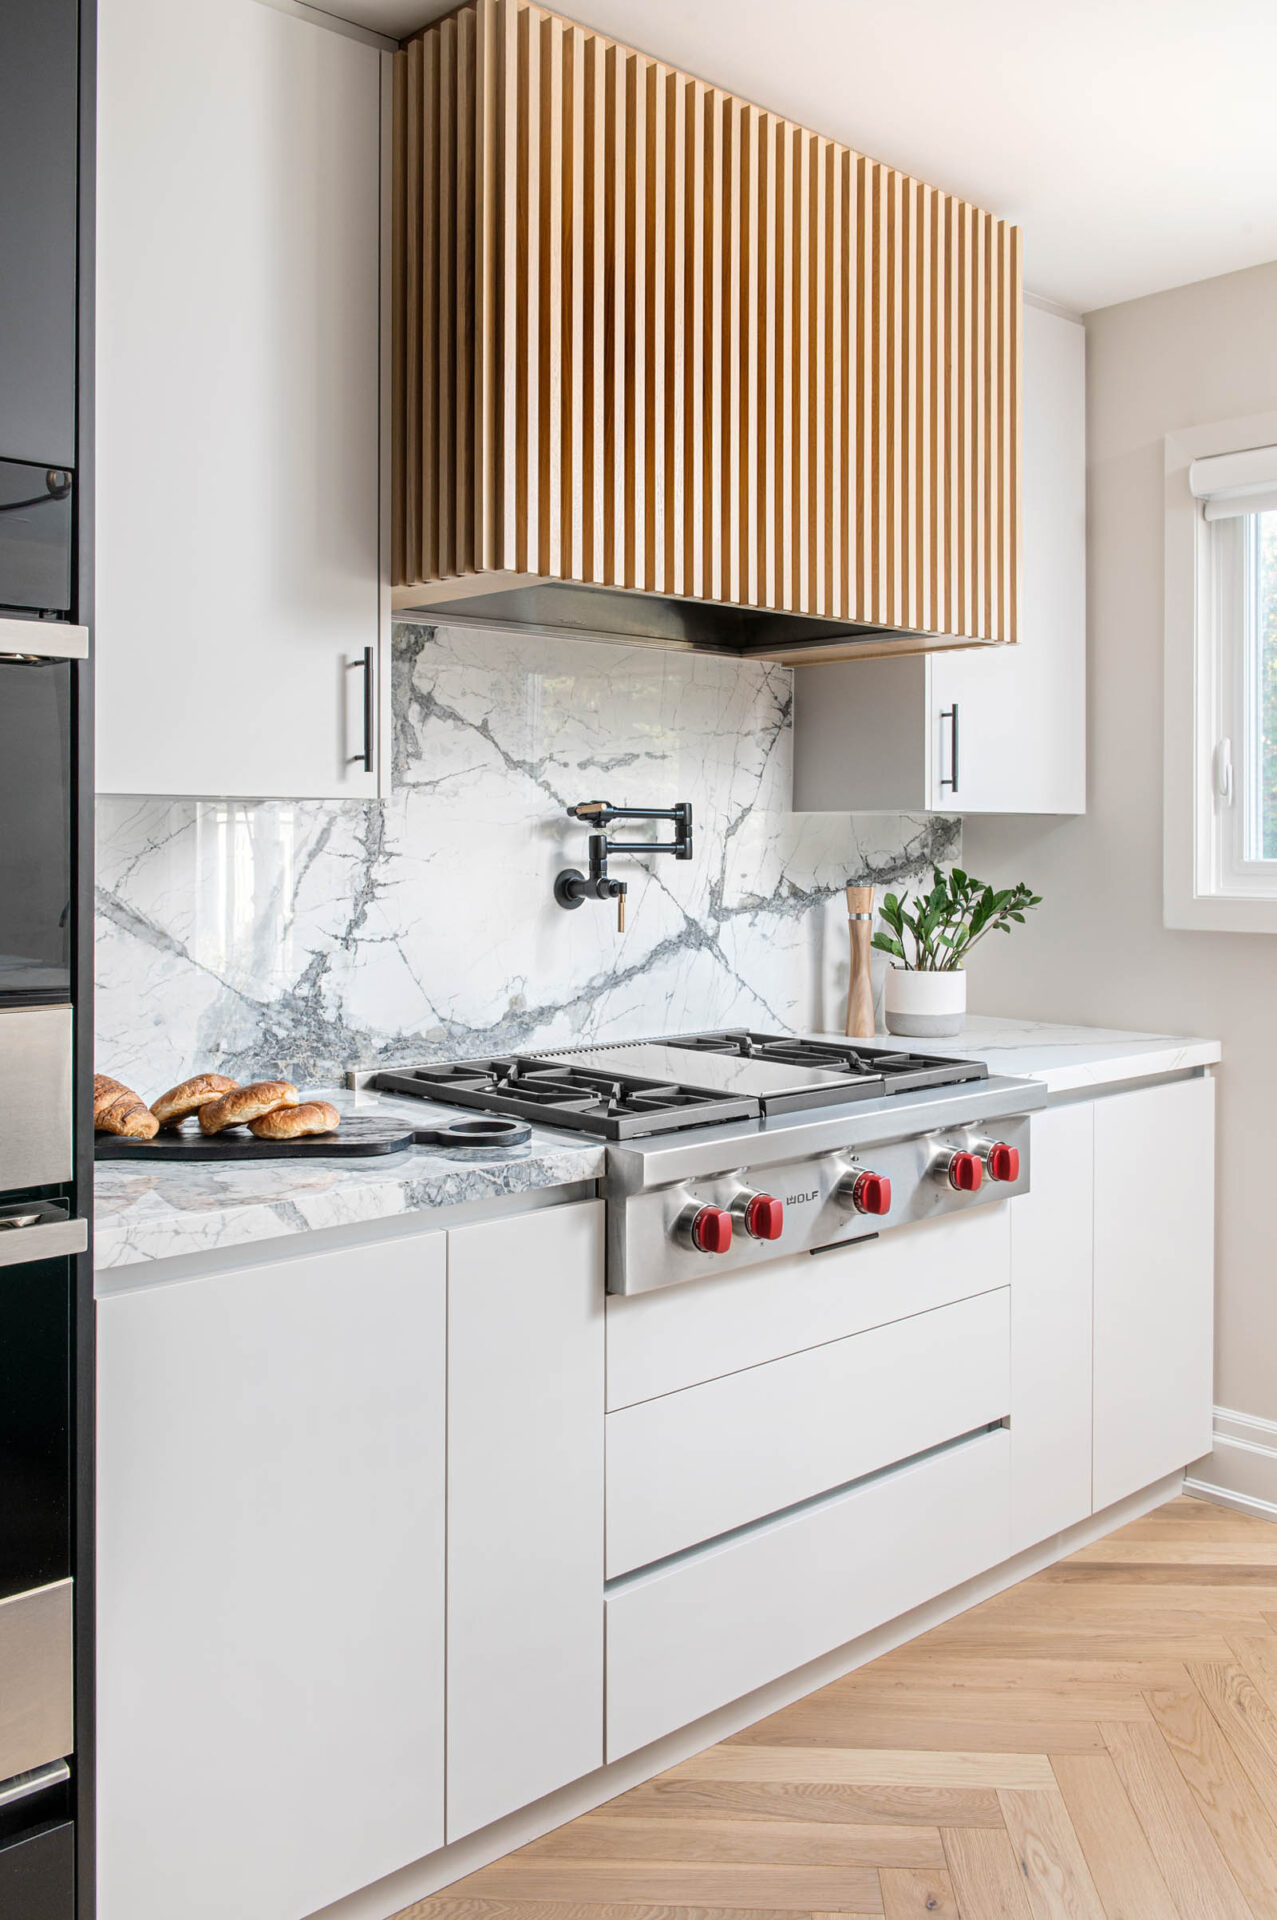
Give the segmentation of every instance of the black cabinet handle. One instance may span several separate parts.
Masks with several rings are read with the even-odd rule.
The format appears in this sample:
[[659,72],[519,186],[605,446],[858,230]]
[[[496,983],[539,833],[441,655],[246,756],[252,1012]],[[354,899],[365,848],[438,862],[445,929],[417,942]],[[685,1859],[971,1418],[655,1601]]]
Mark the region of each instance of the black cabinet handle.
[[940,717],[942,721],[949,719],[951,728],[950,776],[940,778],[938,784],[941,789],[948,787],[956,795],[959,788],[959,709],[956,699],[951,708],[942,710]]
[[348,671],[363,671],[363,751],[350,757],[347,764],[360,764],[365,772],[372,773],[374,766],[374,650],[372,646],[365,646],[361,658],[348,663]]

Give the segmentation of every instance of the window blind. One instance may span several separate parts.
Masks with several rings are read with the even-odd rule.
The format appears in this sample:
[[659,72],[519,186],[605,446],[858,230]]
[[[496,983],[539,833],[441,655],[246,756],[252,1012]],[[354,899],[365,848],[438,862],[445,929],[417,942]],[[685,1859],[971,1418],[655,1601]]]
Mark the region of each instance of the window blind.
[[1204,502],[1204,514],[1207,521],[1277,510],[1277,445],[1247,449],[1193,460],[1189,469],[1190,488],[1194,496]]

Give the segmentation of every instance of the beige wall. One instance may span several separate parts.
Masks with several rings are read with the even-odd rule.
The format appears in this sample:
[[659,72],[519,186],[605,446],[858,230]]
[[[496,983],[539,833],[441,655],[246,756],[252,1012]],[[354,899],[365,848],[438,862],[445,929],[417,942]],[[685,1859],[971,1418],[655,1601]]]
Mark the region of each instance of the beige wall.
[[[1064,821],[967,818],[964,859],[974,873],[999,881],[1026,878],[1045,899],[1029,926],[981,949],[969,983],[974,1008],[1050,1019],[1216,1036],[1225,1046],[1219,1082],[1216,1401],[1226,1407],[1277,1420],[1277,936],[1167,931],[1161,919],[1162,806],[1163,436],[1170,431],[1277,407],[1277,262],[1098,311],[1088,317],[1089,789],[1087,817]],[[1167,1166],[1168,1183],[1193,1177],[1190,1167]]]

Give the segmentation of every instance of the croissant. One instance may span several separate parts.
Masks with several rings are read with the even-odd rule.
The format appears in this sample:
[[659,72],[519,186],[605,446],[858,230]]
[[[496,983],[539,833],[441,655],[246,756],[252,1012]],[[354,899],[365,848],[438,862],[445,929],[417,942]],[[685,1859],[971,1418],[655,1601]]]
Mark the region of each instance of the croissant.
[[121,1094],[133,1091],[116,1079],[103,1075],[94,1075],[94,1119],[96,1128],[100,1115],[110,1107]]
[[236,1089],[199,1108],[201,1130],[210,1136],[232,1126],[244,1125],[281,1106],[296,1107],[299,1102],[298,1090],[292,1083],[281,1081],[262,1081]]
[[183,1120],[200,1111],[202,1107],[221,1098],[238,1088],[239,1083],[233,1079],[215,1074],[208,1073],[195,1076],[164,1093],[152,1103],[151,1110],[162,1127],[178,1127]]
[[322,1134],[336,1131],[340,1124],[340,1114],[337,1108],[327,1102],[319,1101],[278,1107],[250,1122],[249,1130],[256,1138],[272,1140],[286,1140],[313,1134]]
[[159,1130],[159,1123],[138,1095],[124,1088],[95,1120],[95,1129],[126,1138],[153,1139]]

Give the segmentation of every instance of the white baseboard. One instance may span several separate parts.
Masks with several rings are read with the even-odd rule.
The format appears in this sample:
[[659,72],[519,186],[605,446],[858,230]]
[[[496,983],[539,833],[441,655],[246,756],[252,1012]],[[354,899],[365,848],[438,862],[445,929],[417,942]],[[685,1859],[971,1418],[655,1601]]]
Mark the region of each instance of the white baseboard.
[[1177,1495],[1183,1487],[1183,1474],[1176,1473],[1004,1562],[968,1582],[634,1754],[628,1756],[308,1917],[312,1920],[384,1920],[523,1845],[744,1728],[1044,1568]]
[[1186,1473],[1185,1490],[1205,1499],[1271,1520],[1277,1520],[1277,1422],[1219,1407],[1214,1410],[1212,1452],[1190,1465]]

